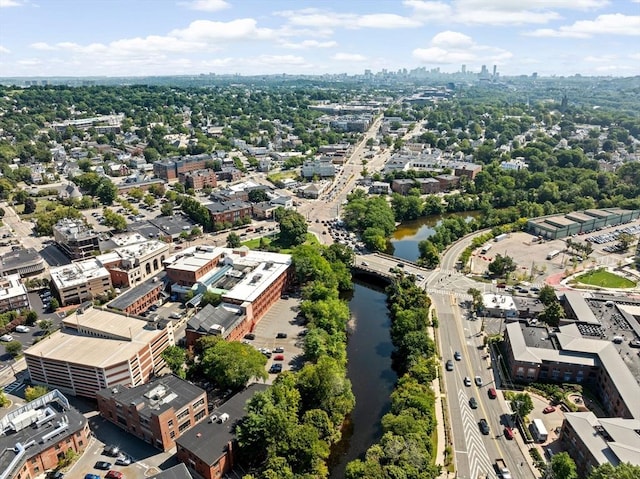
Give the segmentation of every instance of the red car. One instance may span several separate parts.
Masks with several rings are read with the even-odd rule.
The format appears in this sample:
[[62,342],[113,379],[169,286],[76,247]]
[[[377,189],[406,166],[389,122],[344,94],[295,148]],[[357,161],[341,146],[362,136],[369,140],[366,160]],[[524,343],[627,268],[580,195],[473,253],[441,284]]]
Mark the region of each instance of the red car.
[[284,359],[284,355],[282,354],[279,354],[275,355],[273,359],[276,361],[283,361]]
[[513,429],[509,427],[505,427],[504,430],[504,435],[506,439],[511,440],[514,438],[514,434]]
[[488,394],[489,398],[494,399],[497,397],[497,393],[495,389],[493,388],[489,388],[488,390]]
[[544,408],[543,411],[544,414],[552,413],[552,412],[556,411],[556,407],[552,406],[548,406]]
[[110,470],[105,476],[105,478],[112,479],[123,479],[124,475],[120,472],[115,470]]

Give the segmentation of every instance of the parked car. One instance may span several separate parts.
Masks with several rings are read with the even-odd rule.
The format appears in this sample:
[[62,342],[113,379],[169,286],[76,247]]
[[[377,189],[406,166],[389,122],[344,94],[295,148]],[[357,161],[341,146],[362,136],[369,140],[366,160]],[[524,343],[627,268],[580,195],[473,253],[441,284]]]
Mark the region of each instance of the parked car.
[[89,474],[85,474],[84,479],[101,479],[99,475],[95,474],[87,473]]
[[14,340],[13,336],[12,336],[9,334],[5,334],[1,336],[0,337],[0,341],[5,342],[10,342]]
[[629,346],[633,348],[640,348],[640,340],[637,339],[635,340],[630,341]]
[[490,428],[488,422],[484,418],[479,421],[479,427],[482,434],[487,435],[490,433]]
[[280,346],[275,348],[274,348],[273,352],[276,353],[284,353],[285,351],[284,347]]
[[543,411],[544,414],[548,414],[553,412],[556,411],[556,407],[552,406],[548,406],[544,408]]
[[109,470],[112,466],[112,464],[108,462],[104,461],[99,461],[95,463],[94,468],[102,470]]
[[276,338],[281,339],[287,338],[287,333],[282,332],[278,332],[276,336]]
[[16,325],[15,331],[18,332],[22,333],[29,332],[30,330],[30,328],[26,326],[22,325],[18,325],[17,327]]
[[282,364],[280,363],[276,363],[272,364],[269,370],[269,373],[276,374],[282,372]]
[[282,354],[277,354],[273,357],[274,361],[283,361],[284,359],[284,355]]
[[452,360],[447,360],[446,365],[446,370],[449,371],[453,371],[454,367],[454,364]]
[[103,449],[103,454],[115,457],[119,456],[121,452],[119,446],[115,445],[106,445]]
[[116,459],[115,463],[116,465],[125,466],[129,465],[133,462],[134,462],[132,458],[129,456],[122,454]]
[[244,339],[250,340],[254,340],[255,338],[255,334],[253,333],[248,333],[244,335]]
[[496,399],[497,395],[497,393],[495,389],[493,388],[489,388],[488,391],[488,395],[490,399]]
[[473,409],[477,409],[478,405],[478,404],[475,398],[473,397],[472,396],[469,400],[469,406]]
[[114,470],[110,470],[105,476],[105,478],[110,479],[123,479],[124,476],[122,472]]

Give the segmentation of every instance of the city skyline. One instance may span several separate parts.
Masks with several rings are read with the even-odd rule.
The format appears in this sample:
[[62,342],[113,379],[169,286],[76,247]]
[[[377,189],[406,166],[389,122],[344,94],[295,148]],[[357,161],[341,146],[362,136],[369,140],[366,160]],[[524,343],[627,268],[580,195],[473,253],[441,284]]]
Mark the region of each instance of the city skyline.
[[33,0],[0,0],[0,77],[191,75],[206,73],[251,75],[262,74],[361,74],[367,69],[373,71],[424,68],[450,73],[459,72],[464,64],[468,72],[479,72],[483,64],[492,69],[494,64],[502,75],[598,75],[631,76],[640,74],[640,54],[638,50],[640,31],[640,0],[546,0],[514,2],[510,0],[463,0],[441,1],[411,0],[340,2],[331,1],[296,3],[291,1],[223,0],[158,0],[77,2],[72,0],[55,0],[39,3]]

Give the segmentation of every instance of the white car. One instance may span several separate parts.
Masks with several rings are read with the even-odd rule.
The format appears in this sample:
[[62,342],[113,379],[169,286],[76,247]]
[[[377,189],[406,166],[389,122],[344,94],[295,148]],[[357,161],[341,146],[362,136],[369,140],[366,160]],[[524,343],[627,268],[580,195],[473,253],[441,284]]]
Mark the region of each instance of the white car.
[[25,333],[30,331],[30,328],[26,326],[22,325],[18,325],[15,329],[16,332]]
[[0,337],[0,341],[5,342],[10,342],[14,340],[13,336],[12,336],[9,334],[5,334],[1,336]]

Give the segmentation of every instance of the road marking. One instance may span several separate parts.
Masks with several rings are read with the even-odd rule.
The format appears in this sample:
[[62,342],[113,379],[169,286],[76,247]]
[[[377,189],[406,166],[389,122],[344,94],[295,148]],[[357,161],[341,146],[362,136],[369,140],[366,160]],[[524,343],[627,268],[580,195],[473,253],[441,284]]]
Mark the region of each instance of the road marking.
[[468,398],[465,390],[458,390],[458,398],[463,426],[465,442],[467,446],[469,458],[469,466],[472,477],[477,477],[480,472],[492,470],[492,465],[489,459],[489,455],[479,431],[478,424],[468,403]]

